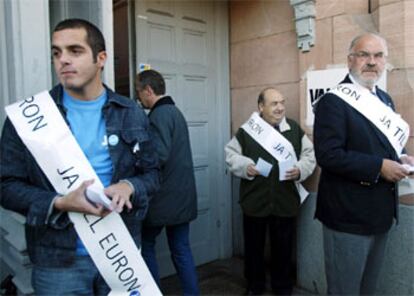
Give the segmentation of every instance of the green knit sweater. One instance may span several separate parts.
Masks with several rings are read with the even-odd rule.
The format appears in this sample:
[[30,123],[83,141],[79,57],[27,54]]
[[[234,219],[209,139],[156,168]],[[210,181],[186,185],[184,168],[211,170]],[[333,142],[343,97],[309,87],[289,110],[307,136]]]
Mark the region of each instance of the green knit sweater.
[[[264,217],[272,215],[282,217],[292,217],[297,215],[300,203],[299,195],[293,181],[279,181],[279,173],[278,162],[241,128],[237,132],[236,137],[242,149],[242,154],[252,159],[256,163],[260,157],[273,165],[272,169],[268,177],[257,176],[252,180],[242,179],[240,186],[240,204],[245,214],[249,216],[260,217]],[[282,132],[283,137],[290,141],[293,146],[298,160],[301,150],[301,143],[304,133],[296,122],[290,119],[286,118],[291,130]]]

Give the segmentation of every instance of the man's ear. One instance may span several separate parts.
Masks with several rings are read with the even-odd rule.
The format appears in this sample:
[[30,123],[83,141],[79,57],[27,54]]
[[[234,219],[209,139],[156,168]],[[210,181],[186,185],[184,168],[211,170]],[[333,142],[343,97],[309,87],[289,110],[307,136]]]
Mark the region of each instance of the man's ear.
[[263,111],[263,103],[259,103],[258,105],[259,113],[262,113]]
[[148,92],[148,94],[152,96],[155,95],[155,94],[152,88],[150,87],[152,86],[146,85],[144,88],[144,90]]
[[103,68],[105,64],[107,58],[107,54],[106,51],[102,51],[98,53],[97,58],[97,62],[101,68]]
[[347,62],[349,70],[351,65],[351,64],[353,60],[351,59],[354,58],[350,55],[347,56]]

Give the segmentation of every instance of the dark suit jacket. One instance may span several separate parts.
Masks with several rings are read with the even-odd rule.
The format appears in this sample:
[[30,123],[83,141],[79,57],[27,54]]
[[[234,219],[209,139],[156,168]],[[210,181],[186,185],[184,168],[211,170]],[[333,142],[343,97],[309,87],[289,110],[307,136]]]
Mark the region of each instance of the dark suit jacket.
[[[397,155],[384,135],[360,113],[340,98],[332,94],[326,94],[317,104],[315,112],[314,137],[315,152],[317,161],[322,170],[319,183],[316,212],[315,216],[327,227],[338,231],[365,235],[383,233],[389,230],[397,213],[396,184],[387,181],[379,176],[383,158],[398,160]],[[382,101],[394,109],[390,96],[383,91],[377,88],[377,94]],[[342,83],[352,83],[348,75]]]

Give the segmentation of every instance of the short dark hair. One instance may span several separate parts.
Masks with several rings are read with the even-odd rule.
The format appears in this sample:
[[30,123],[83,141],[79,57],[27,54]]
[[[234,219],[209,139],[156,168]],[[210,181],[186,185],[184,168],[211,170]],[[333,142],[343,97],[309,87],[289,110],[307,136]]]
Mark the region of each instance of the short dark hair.
[[136,79],[136,86],[143,89],[147,86],[150,86],[156,95],[164,95],[166,90],[165,83],[164,79],[160,73],[156,71],[151,69],[152,70],[145,70],[137,74]]
[[265,103],[265,95],[266,91],[271,89],[276,90],[274,87],[268,87],[264,89],[259,93],[257,104],[258,102],[258,106]]
[[53,32],[55,32],[67,29],[76,29],[81,28],[85,29],[87,35],[86,40],[87,44],[91,47],[93,55],[94,63],[97,59],[97,55],[101,52],[106,50],[105,44],[105,40],[100,30],[93,24],[88,21],[81,19],[71,18],[73,19],[67,19],[60,22],[56,25]]

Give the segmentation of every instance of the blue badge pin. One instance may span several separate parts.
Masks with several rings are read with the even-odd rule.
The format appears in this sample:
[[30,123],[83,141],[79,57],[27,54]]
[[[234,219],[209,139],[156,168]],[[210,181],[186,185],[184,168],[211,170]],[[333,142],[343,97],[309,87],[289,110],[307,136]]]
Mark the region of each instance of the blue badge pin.
[[119,140],[118,136],[114,134],[113,134],[109,136],[108,141],[109,145],[112,146],[116,146],[118,144]]
[[139,291],[137,290],[133,291],[128,295],[133,296],[140,296],[141,295]]

